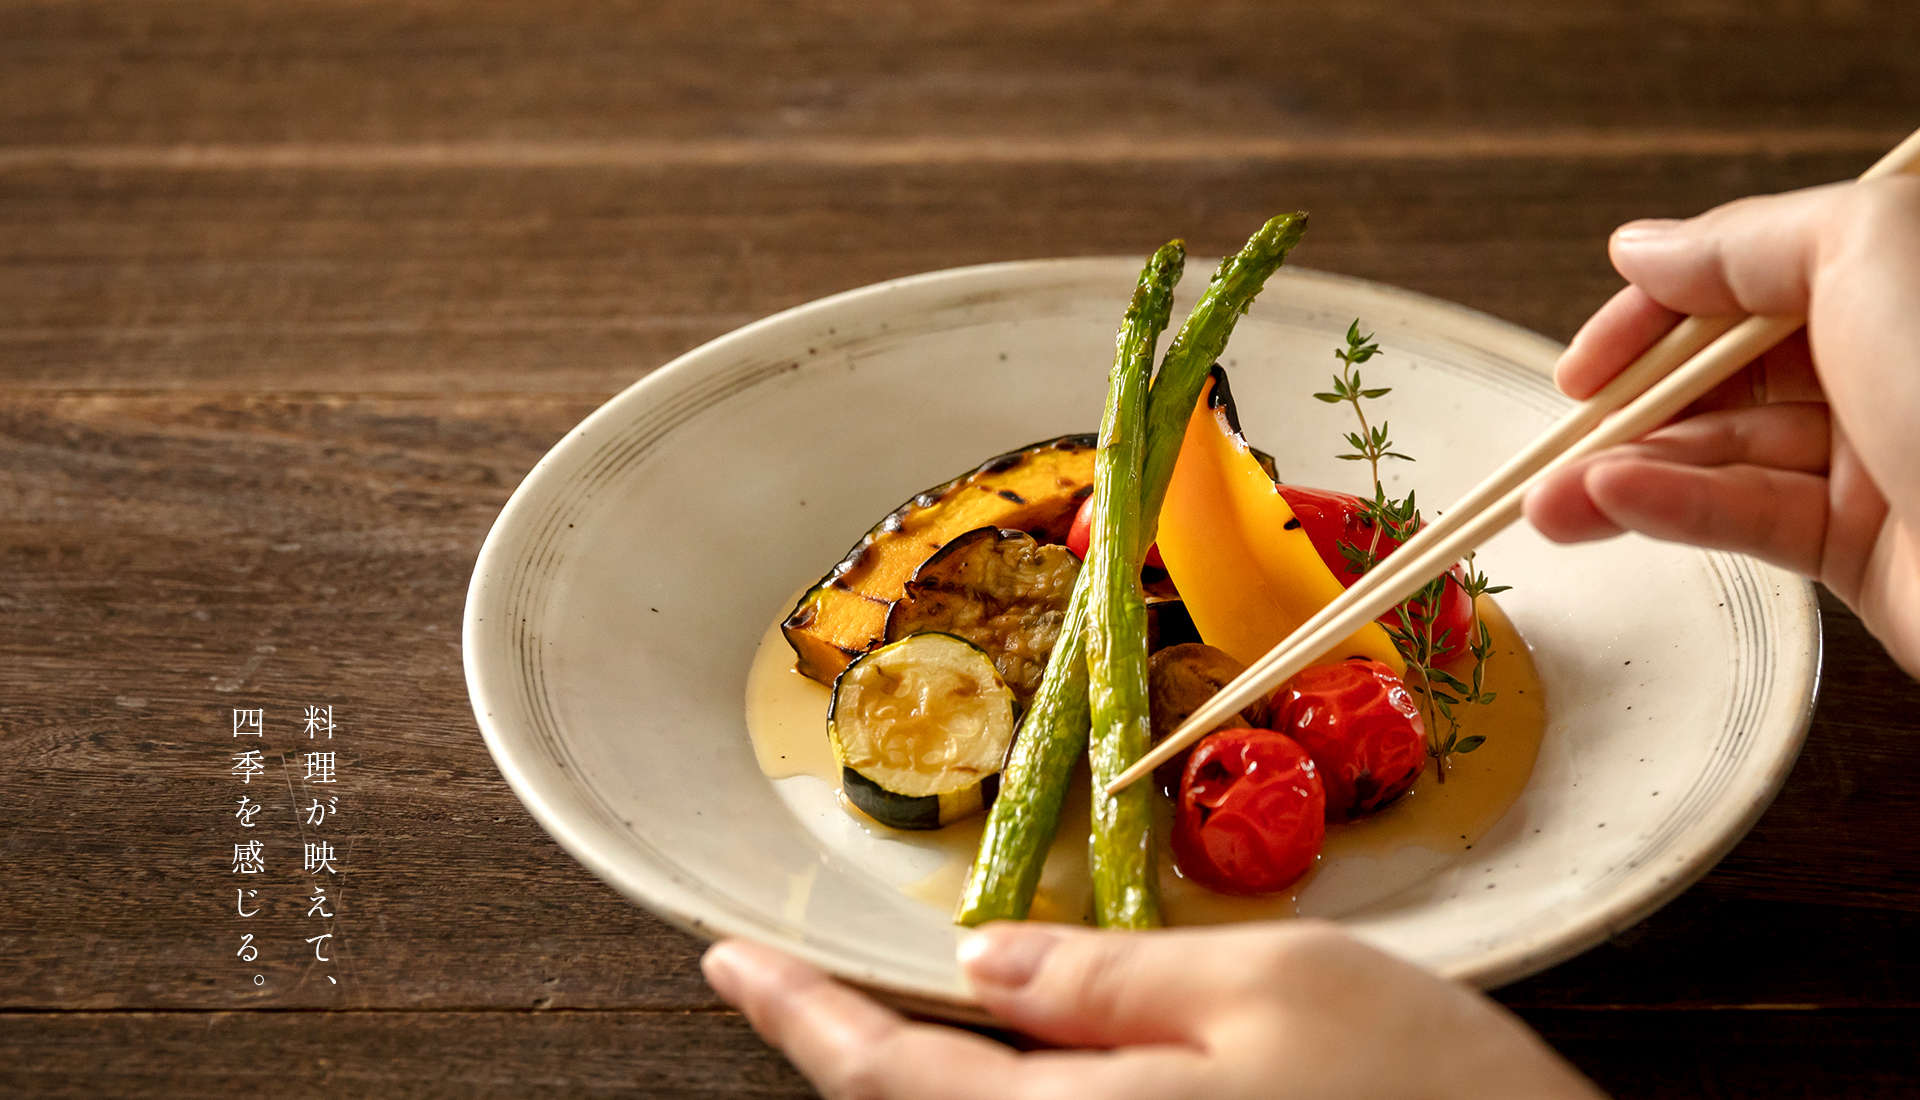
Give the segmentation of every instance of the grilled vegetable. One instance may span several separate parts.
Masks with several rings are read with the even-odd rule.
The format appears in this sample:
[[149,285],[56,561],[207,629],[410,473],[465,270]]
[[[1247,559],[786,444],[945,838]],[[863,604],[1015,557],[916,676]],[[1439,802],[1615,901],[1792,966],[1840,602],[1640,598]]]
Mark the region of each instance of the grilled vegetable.
[[982,812],[994,802],[1001,778],[997,772],[959,791],[946,794],[915,797],[891,792],[852,768],[842,768],[842,792],[850,803],[883,825],[900,830],[929,830],[943,827]]
[[1256,729],[1224,729],[1208,735],[1194,747],[1180,784],[1170,844],[1181,874],[1215,891],[1239,895],[1260,895],[1281,892],[1311,869],[1318,857],[1325,835],[1326,795],[1316,764],[1299,744],[1274,730]]
[[[1074,518],[1065,540],[1067,547],[1077,556],[1084,560],[1090,547],[1093,512],[1093,499],[1089,495]],[[1156,545],[1150,545],[1144,557],[1143,584],[1150,595],[1154,595],[1155,581],[1166,579],[1164,562]],[[1272,455],[1257,448],[1248,447],[1265,473],[1277,483],[1278,478],[1276,461]],[[1281,485],[1281,491],[1292,505],[1291,487]],[[1329,546],[1323,553],[1335,552]],[[1315,546],[1322,545],[1316,535]],[[1337,563],[1336,559],[1330,563],[1330,567]],[[1166,598],[1173,598],[1171,591]]]
[[[1324,562],[1344,587],[1351,587],[1363,573],[1341,553],[1341,546],[1370,549],[1382,562],[1399,548],[1400,541],[1384,531],[1375,531],[1375,521],[1366,514],[1366,502],[1349,494],[1279,483],[1275,489],[1286,502]],[[1430,611],[1422,600],[1415,600],[1402,607],[1391,608],[1376,620],[1387,630],[1407,630],[1409,616],[1415,623],[1430,620],[1432,633],[1437,642],[1433,660],[1441,664],[1469,650],[1475,620],[1473,601],[1467,594],[1467,574],[1464,564],[1456,564],[1449,572],[1451,579],[1443,588],[1437,608]]]
[[[1261,468],[1240,434],[1224,372],[1216,366],[1190,423],[1166,497],[1157,540],[1172,579],[1204,640],[1245,664],[1254,663],[1343,590],[1267,473]],[[1323,664],[1353,656],[1373,657],[1400,673],[1405,667],[1389,636],[1377,623],[1366,624],[1320,658]]]
[[1274,697],[1272,727],[1288,735],[1310,754],[1325,785],[1327,821],[1346,822],[1375,813],[1409,792],[1427,760],[1427,737],[1420,711],[1402,680],[1379,662],[1357,659],[1330,666],[1315,666],[1300,673]]
[[967,639],[988,653],[1004,681],[1024,704],[1039,685],[1069,603],[1080,563],[1064,545],[1040,543],[1027,533],[1001,528],[983,527],[954,538],[919,567],[888,614],[885,637],[890,642],[921,632],[948,632]]
[[1087,654],[1093,796],[1090,859],[1096,918],[1101,927],[1150,928],[1161,924],[1157,873],[1152,844],[1153,792],[1143,784],[1111,795],[1104,787],[1148,750],[1150,738],[1147,674],[1147,622],[1140,576],[1148,541],[1140,539],[1143,507],[1141,473],[1145,457],[1147,392],[1157,338],[1169,321],[1172,291],[1184,262],[1184,247],[1177,242],[1157,252],[1143,275],[1119,333],[1097,458],[1087,563],[1091,572]]
[[850,663],[835,681],[828,719],[829,737],[843,776],[843,792],[850,802],[883,824],[902,829],[933,829],[979,811],[992,801],[1015,727],[1015,696],[1000,678],[986,652],[952,634],[923,633],[874,649]]
[[[1027,714],[1009,760],[1000,797],[993,805],[957,919],[966,926],[996,919],[1023,919],[1027,915],[1058,821],[1069,774],[1086,741],[1088,725],[1083,631],[1090,587],[1083,573],[1041,686]],[[1209,367],[1221,353],[1235,323],[1305,230],[1306,215],[1296,213],[1270,219],[1236,255],[1224,261],[1171,344],[1148,396],[1146,457],[1143,465],[1140,545],[1149,543],[1161,500]]]
[[1091,492],[1095,437],[1075,434],[1046,441],[994,458],[967,474],[915,496],[878,523],[798,603],[781,628],[796,653],[799,672],[820,682],[830,684],[850,660],[883,639],[890,605],[903,596],[905,584],[917,567],[958,535],[985,526],[1025,530],[1041,542],[1061,543],[1081,502]]
[[[1199,642],[1172,645],[1154,652],[1150,658],[1148,676],[1152,738],[1156,743],[1176,730],[1190,714],[1244,670],[1244,666],[1222,651]],[[1261,699],[1225,721],[1219,728],[1266,728],[1267,701]],[[1166,789],[1176,792],[1190,752],[1180,754],[1155,769],[1155,779]]]
[[1150,543],[1196,405],[1213,365],[1223,351],[1239,317],[1246,313],[1265,283],[1304,234],[1308,219],[1304,211],[1272,217],[1235,256],[1225,259],[1169,347],[1149,395],[1146,456],[1142,479],[1144,509],[1142,541]]
[[1147,605],[1149,652],[1152,653],[1162,649],[1187,643],[1199,643],[1200,636],[1182,602],[1176,599],[1153,600],[1150,587]]
[[[1153,654],[1149,663],[1150,711],[1154,741],[1158,741],[1178,728],[1190,714],[1244,670],[1244,666],[1223,651],[1204,644],[1184,643],[1163,649]],[[1226,724],[1268,728],[1268,706],[1264,699],[1250,704]]]

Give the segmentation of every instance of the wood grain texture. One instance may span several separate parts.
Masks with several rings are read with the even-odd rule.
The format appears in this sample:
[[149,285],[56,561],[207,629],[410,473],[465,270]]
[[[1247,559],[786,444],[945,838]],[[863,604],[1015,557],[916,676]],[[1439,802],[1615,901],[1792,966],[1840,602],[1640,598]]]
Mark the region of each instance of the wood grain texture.
[[[46,1100],[207,1096],[262,1090],[290,1098],[376,1094],[415,1097],[523,1097],[537,1093],[600,1097],[714,1096],[803,1097],[815,1095],[801,1078],[730,1014],[649,1014],[626,1012],[78,1013],[12,1014],[0,1018],[0,1090]],[[1536,1010],[1522,1017],[1620,1100],[1695,1100],[1703,1096],[1844,1096],[1866,1100],[1908,1098],[1917,1068],[1906,1019],[1881,1013],[1737,1012],[1661,1012],[1655,1030],[1628,1013]]]
[[1521,1015],[1571,1061],[1619,1100],[1695,1100],[1702,1097],[1838,1097],[1883,1100],[1912,1097],[1920,1068],[1912,1038],[1912,1015],[1875,1013],[1813,1013],[1792,1010],[1663,1012],[1648,1014],[1548,1011],[1525,1011]]
[[0,133],[10,145],[308,142],[647,137],[670,139],[988,135],[1079,139],[1089,134],[1168,135],[1601,129],[1910,129],[1920,61],[1907,46],[1920,32],[1920,12],[1899,0],[1700,0],[1656,7],[1628,0],[1569,5],[1552,0],[1464,0],[1419,8],[1384,0],[1332,4],[1310,0],[982,3],[727,0],[691,5],[650,2],[331,2],[36,0],[0,11]]
[[362,392],[613,392],[682,351],[756,317],[854,286],[945,267],[1038,256],[1143,253],[1171,234],[1184,235],[1195,255],[1225,254],[1276,210],[1308,209],[1313,221],[1296,263],[1371,278],[1455,300],[1563,339],[1620,284],[1604,255],[1606,233],[1629,217],[1689,214],[1744,194],[1810,185],[1857,174],[1871,153],[1780,157],[1415,159],[1072,165],[1051,164],[860,167],[778,164],[706,168],[102,171],[39,168],[0,172],[0,387],[42,389],[108,388]]
[[[245,1006],[713,1008],[717,1003],[696,974],[698,944],[617,898],[547,840],[500,780],[471,722],[456,647],[468,568],[496,511],[539,454],[594,404],[574,397],[296,397],[180,394],[15,396],[0,416],[0,680],[0,829],[10,873],[0,884],[0,1007],[173,1009]],[[1680,904],[1612,946],[1508,992],[1516,1005],[1790,1003],[1842,1007],[1911,1005],[1912,967],[1874,962],[1876,952],[1911,935],[1920,901],[1913,879],[1886,868],[1920,866],[1910,822],[1920,795],[1920,688],[1878,656],[1843,609],[1828,605],[1832,659],[1812,738],[1788,786],[1751,837]],[[335,706],[343,785],[338,826],[303,832],[292,810],[318,789],[300,783],[298,714],[307,702]],[[307,885],[299,844],[332,836],[348,870],[334,893],[340,987],[305,959]],[[276,854],[263,883],[230,873],[234,798],[264,794],[266,778],[276,782],[263,835]],[[270,776],[243,787],[228,773],[233,706],[267,709]],[[248,924],[232,914],[235,884],[265,887],[270,905]],[[261,966],[243,967],[232,956],[243,929],[274,945]]]
[[[1564,338],[1615,286],[1603,240],[1617,222],[1851,176],[1920,120],[1920,8],[1896,0],[1328,2],[1324,0],[1044,0],[1031,4],[587,0],[25,0],[0,6],[0,861],[0,1094],[34,1096],[379,1095],[811,1095],[699,979],[699,945],[599,884],[542,833],[499,778],[473,726],[459,670],[458,623],[472,558],[506,495],[550,444],[603,398],[681,352],[752,319],[841,289],[959,264],[1051,255],[1138,254],[1177,232],[1200,254],[1224,252],[1276,209],[1313,212],[1300,264],[1408,285]],[[1620,1097],[1914,1094],[1914,940],[1920,915],[1920,689],[1828,598],[1826,679],[1807,749],[1775,804],[1723,864],[1673,904],[1599,948],[1498,995]],[[234,959],[232,707],[269,712],[268,868],[258,964]],[[335,706],[343,817],[321,829],[297,821],[300,707]],[[335,964],[309,961],[302,842],[333,838],[346,873],[331,881]]]
[[254,1095],[324,1098],[379,1096],[523,1099],[530,1096],[801,1098],[815,1095],[804,1080],[732,1013],[538,1012],[279,1012],[107,1013],[0,1014],[0,1093],[43,1100]]
[[[1,1005],[190,1007],[250,1004],[533,1006],[615,1003],[677,1008],[712,1006],[688,941],[599,885],[540,832],[501,781],[475,731],[460,672],[458,642],[466,576],[491,517],[540,452],[591,407],[572,398],[426,407],[421,401],[93,397],[11,404],[0,416],[4,578],[0,822],[10,873],[0,887],[0,968],[8,975]],[[344,857],[334,905],[339,987],[308,963],[303,841],[331,836]],[[308,703],[335,707],[341,783],[326,791],[281,772],[277,755],[310,749],[296,721]],[[267,710],[270,774],[243,787],[230,773],[231,721],[234,706]],[[326,829],[301,830],[294,790],[339,796],[343,815]],[[259,836],[270,844],[268,875],[233,875],[230,844]],[[244,833],[231,816],[243,792],[268,803],[262,824]],[[241,922],[233,889],[262,887],[266,912]],[[245,931],[273,943],[257,967],[233,958]]]

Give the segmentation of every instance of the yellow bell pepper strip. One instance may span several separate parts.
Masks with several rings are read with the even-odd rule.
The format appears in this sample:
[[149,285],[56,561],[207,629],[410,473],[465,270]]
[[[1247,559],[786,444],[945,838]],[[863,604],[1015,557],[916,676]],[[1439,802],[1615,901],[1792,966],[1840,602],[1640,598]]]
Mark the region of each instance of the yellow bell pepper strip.
[[[1238,430],[1224,371],[1215,366],[1189,424],[1159,519],[1157,542],[1163,560],[1203,640],[1249,667],[1343,590]],[[1404,676],[1405,664],[1386,632],[1376,623],[1368,623],[1315,662],[1332,663],[1359,655],[1379,660]]]

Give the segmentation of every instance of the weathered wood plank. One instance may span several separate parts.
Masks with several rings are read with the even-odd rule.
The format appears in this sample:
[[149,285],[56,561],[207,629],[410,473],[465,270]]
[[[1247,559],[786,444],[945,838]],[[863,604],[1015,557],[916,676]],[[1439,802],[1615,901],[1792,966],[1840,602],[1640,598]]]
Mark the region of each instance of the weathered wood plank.
[[[8,869],[0,888],[0,1007],[713,1007],[696,967],[698,945],[613,895],[546,839],[501,781],[473,728],[458,662],[459,619],[469,567],[492,517],[527,467],[594,403],[571,396],[437,398],[99,394],[12,397],[0,418],[0,826]],[[1900,965],[1920,903],[1912,814],[1920,799],[1920,689],[1875,653],[1843,610],[1829,618],[1829,678],[1811,742],[1786,790],[1750,839],[1684,900],[1614,945],[1509,992],[1515,1005],[1807,1003],[1841,1007],[1910,1005],[1913,971]],[[264,706],[275,729],[261,747],[296,754],[308,747],[292,721],[307,702],[336,707],[343,778],[339,847],[351,846],[333,930],[344,962],[332,971],[309,965],[300,831],[280,794],[264,936],[274,947],[260,968],[235,960],[230,708]]]
[[[0,475],[1,618],[0,827],[9,872],[0,883],[0,1004],[50,1007],[311,1004],[514,1006],[560,1004],[712,1005],[688,940],[602,887],[546,838],[502,783],[472,725],[457,649],[466,574],[490,519],[536,456],[590,406],[574,399],[489,401],[452,416],[419,403],[129,398],[11,405],[4,414],[5,473]],[[282,774],[277,755],[310,749],[295,720],[308,703],[335,707],[340,784],[301,792],[339,796],[342,815],[326,829],[302,830],[292,795],[304,776]],[[269,773],[244,787],[230,773],[232,707],[266,708],[268,729]],[[330,924],[308,920],[302,842],[330,837],[343,857]],[[271,845],[268,875],[233,875],[230,845],[260,835]],[[309,966],[304,937],[332,930],[339,967]],[[232,816],[243,792],[268,805],[263,826],[244,834]],[[261,887],[265,912],[243,923],[235,913],[237,887]],[[234,958],[246,931],[270,945],[256,967]]]
[[[550,1012],[220,1013],[13,1013],[0,1018],[0,1088],[9,1094],[47,1098],[193,1098],[270,1088],[275,1096],[405,1095],[411,1097],[523,1097],[537,1092],[569,1096],[812,1096],[807,1084],[732,1013]],[[1910,1097],[1920,1082],[1913,1043],[1914,1013],[1819,1013],[1799,1011],[1625,1013],[1544,1009],[1524,1011],[1522,1017],[1619,1100],[1691,1100],[1703,1096],[1844,1096],[1874,1100]]]
[[1604,257],[1605,234],[1631,216],[1689,214],[1734,197],[1851,176],[1872,158],[1865,152],[1792,156],[1468,159],[1340,157],[1302,162],[1208,160],[1143,164],[965,164],[872,167],[795,164],[647,168],[225,171],[17,169],[0,174],[0,387],[38,389],[137,388],[354,392],[615,391],[679,352],[753,318],[839,290],[924,270],[1034,256],[1139,253],[1177,233],[1200,255],[1227,252],[1273,212],[1307,208],[1315,220],[1296,261],[1448,297],[1564,339],[1618,284]]
[[[1277,208],[1309,207],[1317,224],[1299,261],[1459,300],[1563,338],[1614,286],[1600,243],[1615,222],[1851,175],[1914,121],[1920,7],[1888,0],[1564,4],[1551,0],[1468,0],[1438,9],[1318,0],[995,4],[461,2],[32,0],[0,6],[0,584],[0,1094],[194,1096],[241,1090],[324,1095],[811,1095],[699,981],[696,943],[613,895],[547,839],[502,784],[474,733],[458,671],[458,614],[473,553],[506,494],[549,443],[607,394],[689,347],[769,312],[856,284],[958,264],[1045,255],[1139,253],[1170,233],[1219,253]],[[1830,604],[1827,685],[1806,752],[1775,806],[1719,869],[1641,927],[1500,995],[1617,1096],[1911,1095],[1920,1085],[1913,1047],[1920,691]],[[258,965],[234,959],[226,858],[230,707],[263,706],[283,723],[307,702],[336,706],[347,817],[304,836],[283,778]],[[304,962],[307,884],[296,845],[318,834],[338,838],[348,872],[332,892],[335,965]],[[303,743],[279,723],[262,747],[299,756]]]
[[1898,0],[1645,3],[1473,0],[1422,10],[1395,3],[1257,2],[852,3],[728,0],[691,6],[651,3],[440,2],[256,4],[247,0],[36,2],[0,8],[0,140],[11,145],[213,142],[406,141],[513,138],[995,135],[1014,138],[1089,134],[1191,136],[1449,128],[1498,133],[1535,128],[1910,127],[1920,62],[1906,46],[1920,33],[1920,13]]
[[811,1097],[813,1090],[734,1013],[499,1012],[65,1013],[0,1015],[0,1094],[41,1098],[194,1098],[264,1094],[280,1097],[392,1096],[524,1099],[533,1095],[612,1097]]

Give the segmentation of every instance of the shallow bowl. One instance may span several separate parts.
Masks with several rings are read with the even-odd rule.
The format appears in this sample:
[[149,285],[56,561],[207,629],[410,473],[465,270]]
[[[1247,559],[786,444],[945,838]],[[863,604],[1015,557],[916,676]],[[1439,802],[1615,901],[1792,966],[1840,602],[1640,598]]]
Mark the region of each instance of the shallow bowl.
[[[500,771],[532,813],[568,852],[623,893],[688,930],[767,941],[901,1003],[960,1018],[974,1014],[953,957],[957,933],[944,912],[901,891],[920,850],[808,812],[819,796],[762,775],[743,720],[747,672],[765,629],[878,518],[918,491],[1031,441],[1097,428],[1115,331],[1140,263],[1119,258],[1007,263],[926,274],[839,294],[754,323],[681,356],[608,402],[559,442],[517,489],[487,538],[472,579],[463,634],[466,674],[479,725]],[[1443,974],[1493,987],[1576,954],[1648,915],[1700,876],[1746,832],[1779,788],[1805,735],[1818,677],[1819,617],[1808,583],[1751,559],[1628,538],[1568,549],[1515,529],[1484,548],[1480,561],[1512,590],[1500,600],[1531,647],[1548,696],[1549,724],[1536,768],[1519,800],[1480,842],[1383,895],[1332,915],[1363,940]],[[1385,354],[1365,368],[1399,446],[1421,461],[1393,468],[1395,494],[1414,487],[1428,504],[1456,499],[1567,407],[1546,377],[1560,345],[1485,315],[1396,288],[1290,268],[1278,274],[1238,329],[1226,358],[1247,436],[1276,455],[1286,480],[1352,489],[1356,468],[1333,458],[1346,413],[1308,397],[1325,386],[1349,321],[1374,329]],[[1193,263],[1178,318],[1208,270]]]

